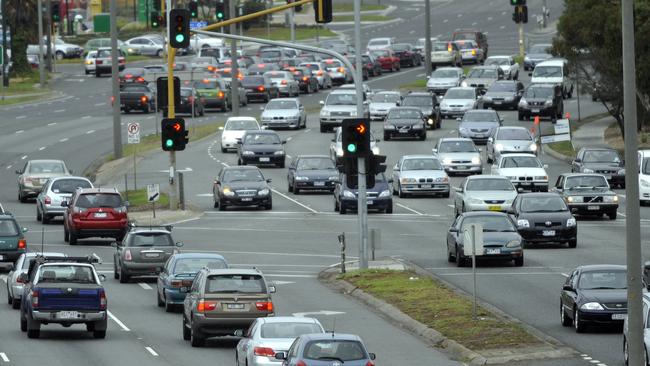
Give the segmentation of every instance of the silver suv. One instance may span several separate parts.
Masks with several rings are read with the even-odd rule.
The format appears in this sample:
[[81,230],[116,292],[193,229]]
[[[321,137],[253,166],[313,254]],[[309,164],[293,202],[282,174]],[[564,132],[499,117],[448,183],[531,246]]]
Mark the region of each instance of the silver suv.
[[365,93],[363,96],[363,116],[357,116],[357,109],[356,105],[357,101],[357,96],[355,90],[335,90],[330,93],[325,101],[321,101],[320,103],[322,107],[319,118],[320,124],[320,132],[326,132],[342,125],[343,119],[354,118],[369,118],[369,109]]

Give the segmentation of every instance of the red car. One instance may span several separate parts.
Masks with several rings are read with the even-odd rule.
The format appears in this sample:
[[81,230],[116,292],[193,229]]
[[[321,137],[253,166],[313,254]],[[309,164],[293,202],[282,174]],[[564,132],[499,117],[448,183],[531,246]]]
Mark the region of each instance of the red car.
[[383,70],[388,70],[392,72],[399,71],[401,67],[400,64],[400,58],[390,49],[381,49],[379,50],[375,50],[371,51],[371,55],[380,63]]
[[76,189],[69,201],[64,201],[61,206],[68,207],[64,213],[64,241],[76,246],[78,239],[92,237],[111,237],[120,242],[128,230],[127,204],[122,198],[119,192],[113,188],[89,188],[85,189]]

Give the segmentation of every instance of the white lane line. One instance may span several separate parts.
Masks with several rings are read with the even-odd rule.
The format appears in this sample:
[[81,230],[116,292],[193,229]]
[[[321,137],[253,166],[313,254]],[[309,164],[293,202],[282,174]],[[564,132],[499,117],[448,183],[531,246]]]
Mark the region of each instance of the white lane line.
[[448,19],[444,19],[443,22],[443,23],[447,23],[448,21]]
[[477,24],[475,21],[473,24],[472,22],[472,26],[476,26]]
[[64,142],[68,141],[68,138],[63,138],[58,141],[60,142]]
[[93,116],[84,116],[80,119],[88,119],[92,117]]
[[598,360],[591,360],[590,363],[596,364],[601,362]]
[[24,132],[24,130],[18,130],[14,133],[19,134]]
[[21,157],[21,160],[25,160],[28,156],[29,155],[25,155]]
[[398,203],[396,203],[396,205],[414,213],[418,215],[422,215],[424,214],[411,208],[402,204]]
[[7,276],[5,275],[0,275],[0,280],[4,281],[2,282],[7,282]]
[[459,18],[463,16],[463,14],[458,14],[457,17]]
[[488,17],[487,19],[488,21],[492,21],[493,19],[493,17]]
[[306,130],[302,132],[304,133],[308,133],[312,130],[310,129],[306,129]]
[[289,137],[285,140],[290,141],[292,140],[292,137]]
[[53,111],[55,113],[60,113],[65,112],[65,109],[61,109]]
[[7,356],[4,352],[0,352],[0,360],[1,358],[3,362],[8,363],[10,362],[9,358]]
[[87,134],[91,134],[95,132],[95,130],[90,130],[85,133]]
[[413,30],[408,33],[410,34],[414,34],[415,32],[415,30]]
[[[477,274],[484,275],[490,275],[494,276],[505,275],[556,275],[556,272],[477,272]],[[457,276],[472,275],[472,272],[463,272],[461,273],[439,273],[436,275],[445,276]]]
[[131,330],[123,323],[109,311],[107,311],[107,315],[116,323],[121,327],[123,331],[129,332]]
[[144,348],[153,356],[156,357],[160,356],[157,354],[159,353],[157,353],[150,347],[148,346]]
[[272,189],[273,192],[302,207],[308,210],[313,213],[318,213],[318,211],[313,209],[310,207],[280,192],[275,189]]
[[564,273],[560,273],[561,275],[568,278],[570,276],[568,274]]
[[500,26],[500,29],[505,29],[506,27],[507,26],[504,25]]
[[23,116],[25,115],[21,116],[17,116],[16,119],[23,119],[27,117],[28,116]]
[[48,123],[47,126],[53,126],[57,124],[56,122],[50,122],[52,123]]
[[138,283],[140,287],[141,287],[146,290],[151,290],[152,288],[146,283]]
[[95,103],[94,106],[102,106],[107,104],[104,102],[100,102],[102,103]]
[[47,147],[43,146],[39,148],[39,151],[45,150],[46,148]]
[[452,208],[456,208],[454,207],[456,206],[449,204],[447,206]]
[[8,170],[12,168],[12,165],[9,165],[5,168]]
[[616,212],[619,213],[617,214],[623,217],[626,217],[626,215],[620,212]]

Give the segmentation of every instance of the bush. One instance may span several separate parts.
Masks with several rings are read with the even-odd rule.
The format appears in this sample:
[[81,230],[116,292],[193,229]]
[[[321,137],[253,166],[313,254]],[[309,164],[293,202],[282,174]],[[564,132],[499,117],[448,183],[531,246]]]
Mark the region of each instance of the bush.
[[119,29],[120,32],[128,32],[141,31],[145,31],[147,27],[148,26],[144,23],[138,22],[131,22],[124,25],[120,28]]
[[[247,1],[244,3],[243,10],[244,15],[246,15],[264,10],[266,9],[265,1],[255,0],[253,1]],[[266,20],[266,15],[258,18],[247,21],[244,22],[244,29],[247,30],[252,26],[261,25],[265,24]]]

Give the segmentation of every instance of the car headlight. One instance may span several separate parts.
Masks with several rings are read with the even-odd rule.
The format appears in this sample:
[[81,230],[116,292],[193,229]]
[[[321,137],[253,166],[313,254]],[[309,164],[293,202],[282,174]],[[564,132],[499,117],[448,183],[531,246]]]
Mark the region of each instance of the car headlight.
[[533,143],[529,146],[529,149],[534,152],[537,151],[538,147],[537,144]]
[[226,187],[224,187],[222,191],[223,195],[226,196],[230,197],[235,195],[235,194],[230,188]]
[[473,108],[473,107],[475,103],[473,102],[467,102],[466,104],[465,102],[465,107],[472,108]]
[[254,152],[252,151],[243,151],[242,154],[243,155],[249,156],[254,155]]
[[526,100],[522,98],[519,103],[518,105],[519,107],[523,107],[524,108],[528,106],[528,104]]
[[353,192],[348,190],[344,190],[343,192],[343,196],[345,197],[352,198],[356,198],[356,196]]
[[394,130],[397,128],[394,125],[390,124],[384,124],[384,129],[387,130]]
[[571,196],[567,197],[567,202],[574,203],[581,203],[584,201],[584,197],[580,196]]
[[521,246],[521,244],[520,240],[510,240],[505,246],[508,248],[516,248]]
[[468,86],[467,82],[463,81],[462,83],[461,81],[461,86],[463,87],[467,87]]
[[619,201],[618,196],[604,196],[603,199],[604,202],[609,203],[617,203]]
[[440,104],[440,106],[443,110],[444,109],[448,108],[448,104],[443,102],[443,103]]
[[494,147],[496,151],[500,151],[505,147],[502,144],[498,143],[494,146]]
[[297,181],[308,181],[309,179],[308,177],[304,176],[296,176],[294,179]]
[[330,111],[325,109],[322,109],[320,113],[320,116],[323,117],[329,117],[330,115]]
[[417,180],[413,178],[400,178],[400,183],[404,184],[408,184],[417,183]]
[[471,163],[476,165],[481,164],[481,160],[480,157],[472,157],[471,159]]
[[436,182],[441,183],[447,183],[449,182],[449,178],[447,177],[439,177],[435,179]]
[[380,151],[378,147],[374,146],[371,149],[374,155],[379,155],[380,153]]
[[643,187],[650,187],[650,182],[644,179],[640,179],[640,185]]
[[591,302],[581,305],[580,308],[582,310],[604,310],[604,309],[601,304],[600,304],[596,302]]
[[290,116],[286,118],[289,120],[298,120],[299,118],[299,116]]
[[283,150],[279,150],[277,151],[276,152],[275,150],[274,155],[279,156],[283,155],[285,154]]
[[525,56],[524,59],[525,62],[530,62],[530,58],[527,56]]
[[391,192],[388,190],[383,190],[379,195],[378,197],[389,197],[391,196]]
[[583,168],[582,172],[585,173],[594,173],[594,170],[592,169],[587,168]]
[[340,178],[337,176],[331,176],[327,178],[331,181],[339,180],[338,179]]
[[521,228],[529,228],[530,226],[530,224],[528,220],[524,219],[518,219],[517,222],[517,226]]
[[434,121],[433,120],[432,118],[428,118],[427,121],[428,124],[431,125],[432,125]]
[[548,181],[548,176],[535,176],[534,178],[535,180]]
[[514,99],[514,97],[510,96],[509,97],[505,97],[504,100],[508,102],[511,101],[515,100]]
[[546,106],[551,106],[553,103],[553,101],[551,100],[546,100],[545,103]]
[[270,192],[270,190],[266,188],[263,189],[258,191],[258,195],[261,196],[265,196],[269,194]]
[[480,199],[470,197],[468,200],[467,200],[469,204],[480,204],[484,203],[484,201]]
[[466,134],[468,131],[468,129],[463,127],[459,128],[459,133],[462,134]]
[[620,175],[625,175],[625,169],[622,169],[618,170],[617,174]]
[[413,127],[411,128],[416,129],[422,129],[426,126],[423,124],[415,124],[411,126]]
[[450,158],[444,158],[443,160],[443,164],[448,165],[452,163],[452,159]]
[[355,110],[350,112],[350,116],[355,117],[357,116],[357,111]]
[[568,227],[572,227],[576,226],[577,222],[576,224],[576,220],[573,216],[572,218],[567,219],[566,226]]
[[506,199],[503,204],[506,205],[512,205],[512,204],[514,200],[515,199]]

